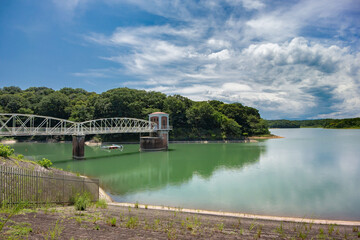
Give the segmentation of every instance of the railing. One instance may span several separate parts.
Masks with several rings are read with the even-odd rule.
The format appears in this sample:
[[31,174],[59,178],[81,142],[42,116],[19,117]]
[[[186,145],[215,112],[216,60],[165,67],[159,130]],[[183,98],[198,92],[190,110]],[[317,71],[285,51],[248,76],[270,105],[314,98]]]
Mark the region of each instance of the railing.
[[0,205],[5,204],[15,204],[24,201],[34,204],[53,203],[70,203],[76,194],[86,192],[90,194],[92,201],[98,201],[99,197],[99,180],[67,175],[60,175],[39,171],[24,169],[2,166],[0,166]]
[[46,135],[75,135],[98,134],[127,133],[137,133],[152,132],[156,131],[156,124],[147,120],[131,118],[111,118],[99,119],[82,122],[74,122],[67,120],[44,116],[21,114],[16,114],[0,113],[0,136],[23,136]]

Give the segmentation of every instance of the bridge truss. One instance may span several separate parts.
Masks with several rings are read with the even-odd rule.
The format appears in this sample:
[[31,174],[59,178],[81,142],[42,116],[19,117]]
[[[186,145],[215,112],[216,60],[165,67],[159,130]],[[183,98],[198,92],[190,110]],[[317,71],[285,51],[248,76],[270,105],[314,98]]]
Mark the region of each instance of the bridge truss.
[[24,114],[16,114],[0,113],[0,136],[24,136],[47,135],[75,135],[102,134],[125,133],[140,133],[153,132],[157,131],[157,124],[146,120],[131,118],[109,118],[99,119],[82,122],[76,122],[52,117]]

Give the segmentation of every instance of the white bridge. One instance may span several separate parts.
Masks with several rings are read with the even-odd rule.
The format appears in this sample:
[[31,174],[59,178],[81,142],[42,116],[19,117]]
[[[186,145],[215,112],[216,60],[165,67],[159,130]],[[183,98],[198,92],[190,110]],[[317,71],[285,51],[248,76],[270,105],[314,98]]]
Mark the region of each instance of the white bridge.
[[157,124],[146,120],[131,118],[109,118],[99,119],[82,122],[77,122],[56,118],[44,116],[21,114],[8,114],[0,113],[0,136],[24,136],[47,135],[77,135],[75,136],[94,134],[132,133],[144,133],[155,132],[158,130]]
[[[157,112],[149,115],[149,120],[145,120],[132,118],[106,118],[93,120],[82,122],[76,122],[52,117],[24,114],[4,113],[0,113],[0,136],[44,136],[67,135],[72,135],[73,153],[73,158],[78,159],[83,159],[85,149],[84,145],[85,139],[85,135],[98,134],[131,133],[152,133],[156,131],[157,135],[161,135],[161,141],[165,144],[155,146],[154,150],[161,150],[165,146],[167,150],[168,140],[168,133],[171,129],[168,123],[168,114],[159,112]],[[149,147],[153,147],[155,143],[159,144],[159,138],[148,138],[142,142],[145,150],[146,146],[144,145],[150,143]],[[165,122],[158,121],[164,116]],[[155,122],[151,121],[151,116],[153,116]]]

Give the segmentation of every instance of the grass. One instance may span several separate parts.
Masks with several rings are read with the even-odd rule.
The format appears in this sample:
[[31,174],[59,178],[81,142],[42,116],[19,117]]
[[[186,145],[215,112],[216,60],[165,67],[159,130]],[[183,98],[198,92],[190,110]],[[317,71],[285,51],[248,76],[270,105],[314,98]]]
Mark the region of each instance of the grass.
[[217,223],[217,229],[221,232],[222,232],[224,228],[224,224],[223,223],[219,223],[218,225]]
[[282,221],[279,227],[276,227],[275,232],[281,235],[282,237],[284,234],[283,224]]
[[252,222],[249,228],[249,231],[252,231],[256,225],[255,221],[253,222]]
[[95,207],[98,208],[106,209],[108,207],[107,203],[105,199],[98,199],[100,200],[95,203]]
[[110,219],[109,222],[110,226],[115,227],[116,225],[116,221],[117,221],[115,217],[114,217]]
[[328,227],[328,234],[331,235],[334,231],[334,225],[332,224],[331,223]]
[[134,228],[138,226],[139,224],[138,217],[130,217],[130,218],[126,224],[126,227],[129,228],[133,229]]
[[51,227],[48,232],[44,237],[46,240],[50,239],[51,240],[55,240],[60,239],[60,236],[64,228],[64,227],[61,226],[62,222],[62,220],[59,225],[59,220],[57,220],[55,225],[52,229]]
[[25,208],[29,204],[26,202],[22,202],[14,206],[10,207],[5,207],[8,205],[5,203],[3,203],[1,210],[1,212],[6,212],[8,213],[7,217],[3,220],[0,221],[0,233],[1,233],[3,229],[6,224],[13,216],[17,214]]
[[5,232],[6,235],[8,235],[8,239],[19,239],[28,238],[29,233],[33,231],[29,223],[18,223],[20,224],[15,224],[10,226],[8,231]]

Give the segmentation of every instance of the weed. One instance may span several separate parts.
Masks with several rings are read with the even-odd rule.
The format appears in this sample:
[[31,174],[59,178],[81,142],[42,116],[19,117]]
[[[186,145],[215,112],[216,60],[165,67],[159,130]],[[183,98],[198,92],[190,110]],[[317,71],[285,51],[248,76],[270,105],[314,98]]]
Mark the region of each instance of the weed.
[[245,234],[244,233],[244,229],[242,228],[240,228],[239,233],[241,235]]
[[334,231],[334,225],[332,224],[331,223],[328,227],[328,234],[331,235]]
[[176,230],[174,229],[168,229],[164,232],[167,232],[167,235],[168,239],[172,239],[170,240],[175,239],[176,239]]
[[257,238],[260,238],[261,236],[262,231],[263,230],[259,229],[257,231]]
[[95,224],[96,224],[97,221],[101,219],[100,217],[96,217],[94,216],[92,220],[92,223]]
[[224,228],[224,224],[222,223],[218,224],[217,225],[218,230],[222,232]]
[[128,206],[128,211],[130,215],[131,212],[131,208],[132,207]]
[[47,168],[51,167],[53,164],[49,159],[43,158],[41,158],[43,159],[36,162],[39,164],[39,165],[44,167]]
[[146,209],[148,209],[148,205],[146,203],[145,208]]
[[309,229],[311,230],[314,223],[314,221],[311,221],[309,224]]
[[122,222],[124,219],[124,214],[122,213],[120,213],[120,221]]
[[75,217],[76,222],[80,224],[82,223],[82,218],[80,217]]
[[3,202],[1,211],[7,210],[5,211],[9,212],[8,216],[2,221],[0,221],[0,232],[1,232],[6,223],[10,220],[11,217],[17,214],[27,206],[28,206],[28,203],[24,202],[21,202],[14,207],[12,208],[7,208],[6,210],[6,203]]
[[134,206],[135,208],[139,208],[139,205],[137,201]]
[[303,239],[303,240],[307,238],[307,233],[303,233],[301,230],[298,234],[298,238]]
[[60,235],[62,232],[64,228],[64,227],[61,226],[62,220],[59,225],[59,220],[57,220],[55,225],[54,227],[49,229],[49,231],[45,237],[46,240],[50,239],[53,240],[59,239]]
[[241,219],[239,217],[238,221],[237,228],[240,228],[241,224]]
[[0,156],[4,157],[6,158],[10,156],[14,153],[14,149],[13,149],[8,146],[6,146],[2,144],[0,144]]
[[160,224],[160,219],[155,219],[154,222],[154,227],[153,225],[154,229],[155,230],[156,230]]
[[126,227],[129,228],[136,228],[134,227],[138,226],[139,222],[138,221],[138,217],[130,217],[130,218],[126,224]]
[[189,230],[194,230],[198,228],[201,224],[200,219],[196,216],[195,216],[191,219],[187,217],[186,220],[186,228]]
[[357,234],[358,238],[360,238],[360,230]]
[[108,205],[107,204],[106,200],[104,199],[99,199],[99,201],[97,201],[95,205],[97,209],[98,208],[106,209]]
[[359,228],[354,226],[353,228],[353,232],[358,232],[359,230]]
[[145,230],[149,230],[150,228],[149,224],[148,223],[147,219],[145,219],[144,222],[144,228]]
[[339,235],[340,233],[340,231],[338,227],[336,230],[336,234]]
[[275,233],[276,232],[281,235],[285,234],[284,233],[283,224],[282,221],[279,227],[276,227]]
[[89,193],[85,192],[82,194],[77,194],[75,198],[75,209],[80,211],[84,211],[90,204],[90,198]]
[[7,231],[6,234],[10,234],[9,239],[16,239],[23,238],[27,237],[30,232],[32,232],[32,228],[31,228],[29,223],[19,223],[21,224],[17,224],[10,226],[10,230]]
[[252,230],[256,225],[254,221],[253,224],[252,222],[249,228],[249,231],[253,231]]
[[116,226],[116,218],[114,217],[110,219],[110,225],[114,227]]

